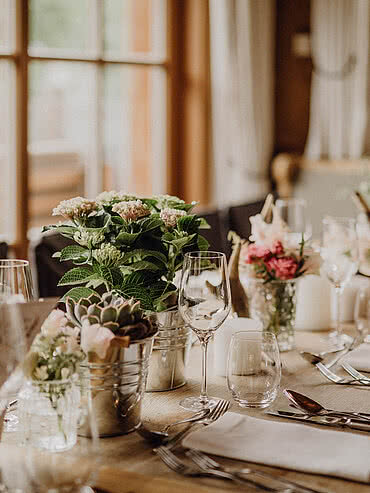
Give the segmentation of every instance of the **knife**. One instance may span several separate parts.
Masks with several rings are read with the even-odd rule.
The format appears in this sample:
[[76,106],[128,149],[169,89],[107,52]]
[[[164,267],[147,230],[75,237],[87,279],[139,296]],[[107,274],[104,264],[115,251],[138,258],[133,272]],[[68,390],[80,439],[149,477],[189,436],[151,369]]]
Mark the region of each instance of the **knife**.
[[370,432],[370,423],[357,420],[337,417],[321,416],[298,413],[288,412],[290,411],[274,410],[276,411],[267,411],[266,414],[271,415],[278,416],[284,418],[316,424],[333,427],[337,427],[348,428],[356,430]]

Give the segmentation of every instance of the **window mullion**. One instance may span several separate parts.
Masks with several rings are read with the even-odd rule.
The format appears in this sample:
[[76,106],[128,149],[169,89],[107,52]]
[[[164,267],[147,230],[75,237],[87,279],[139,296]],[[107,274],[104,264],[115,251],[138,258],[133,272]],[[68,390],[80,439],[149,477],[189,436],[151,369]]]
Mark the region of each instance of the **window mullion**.
[[27,234],[29,218],[29,209],[28,190],[29,164],[27,147],[28,141],[28,58],[27,54],[28,44],[28,1],[17,0],[16,9],[16,51],[18,55],[16,69],[16,165],[17,169],[16,188],[16,199],[18,205],[16,209],[16,243],[15,248],[17,257],[27,258]]
[[85,192],[88,197],[94,197],[102,190],[103,182],[103,93],[104,89],[103,84],[103,77],[104,63],[101,61],[103,49],[103,4],[102,0],[94,0],[91,4],[92,7],[90,32],[93,39],[91,40],[92,46],[97,55],[99,61],[93,62],[93,80],[92,87],[93,101],[90,109],[91,113],[90,121],[91,125],[89,139],[89,146],[85,176]]

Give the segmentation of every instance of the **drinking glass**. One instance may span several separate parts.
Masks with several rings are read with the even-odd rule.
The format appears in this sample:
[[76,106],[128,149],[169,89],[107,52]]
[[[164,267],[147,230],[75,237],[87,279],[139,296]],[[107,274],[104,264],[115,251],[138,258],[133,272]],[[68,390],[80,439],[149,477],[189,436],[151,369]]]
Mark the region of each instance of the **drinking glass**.
[[234,399],[241,407],[254,408],[265,408],[273,402],[277,395],[281,377],[281,368],[279,350],[276,338],[274,334],[269,332],[255,331],[241,331],[235,333],[232,337],[229,349],[227,368],[227,382],[228,388]]
[[370,342],[369,332],[370,324],[370,285],[365,287],[361,287],[357,292],[355,301],[354,312],[354,317],[356,328],[358,332],[362,337],[365,342]]
[[197,251],[185,254],[179,291],[179,310],[184,320],[196,334],[200,342],[202,350],[202,379],[200,397],[189,397],[180,402],[181,406],[188,410],[195,411],[213,407],[219,399],[207,396],[207,353],[208,343],[213,334],[221,325],[229,314],[231,307],[231,298],[229,280],[226,258],[224,253],[208,251]]
[[[98,449],[99,443],[96,422],[91,403],[91,395],[87,394],[83,403],[83,411],[81,408],[79,423],[89,430],[89,438],[80,438],[74,446],[67,451],[55,453],[45,452],[28,439],[28,434],[24,428],[28,425],[22,421],[22,413],[19,417],[19,423],[15,433],[7,428],[9,415],[8,408],[9,403],[17,399],[24,380],[20,366],[24,360],[26,353],[26,344],[22,316],[19,305],[9,297],[0,303],[0,491],[26,493],[56,493],[77,492],[92,480],[98,464]],[[40,420],[47,418],[40,416]]]
[[17,301],[22,302],[27,302],[34,299],[34,294],[32,278],[29,262],[25,260],[11,259],[0,259],[0,298],[12,297],[17,296]]
[[311,237],[312,233],[312,227],[307,216],[307,204],[304,199],[294,198],[288,199],[278,199],[276,202],[276,211],[289,228],[289,232],[285,233],[285,238],[286,242],[293,247],[297,246],[301,241],[303,236],[304,241],[308,241]]
[[349,342],[350,337],[342,333],[340,321],[340,297],[344,289],[358,269],[358,244],[357,240],[355,220],[350,218],[326,216],[323,220],[323,229],[321,255],[323,262],[322,268],[330,282],[334,285],[335,291],[336,314],[334,331],[329,334],[330,338],[335,345],[340,347]]

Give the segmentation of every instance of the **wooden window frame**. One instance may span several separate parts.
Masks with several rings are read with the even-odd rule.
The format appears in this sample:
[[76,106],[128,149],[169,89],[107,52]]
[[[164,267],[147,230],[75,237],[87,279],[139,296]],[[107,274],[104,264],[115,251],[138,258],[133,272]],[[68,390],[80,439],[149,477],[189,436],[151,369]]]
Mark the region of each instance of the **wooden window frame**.
[[[10,60],[14,62],[16,78],[16,203],[23,207],[17,207],[16,222],[16,241],[11,247],[18,258],[27,258],[28,254],[29,194],[28,116],[28,64],[33,61],[58,61],[92,63],[98,67],[97,100],[104,66],[108,64],[161,67],[166,72],[167,142],[166,187],[168,193],[181,196],[186,200],[198,200],[203,204],[207,204],[209,197],[210,166],[209,161],[209,112],[210,108],[209,85],[208,0],[167,0],[166,15],[167,52],[165,58],[139,55],[134,57],[103,57],[102,36],[97,36],[97,52],[95,56],[74,56],[61,53],[56,56],[48,54],[34,53],[29,48],[29,15],[28,0],[14,0],[16,11],[16,44],[14,53],[0,53],[0,59]],[[97,151],[96,178],[102,177],[103,168],[102,153],[102,129],[98,127],[98,140],[100,147]],[[95,5],[98,35],[102,33],[102,0],[91,0]],[[194,117],[198,122],[193,126]]]

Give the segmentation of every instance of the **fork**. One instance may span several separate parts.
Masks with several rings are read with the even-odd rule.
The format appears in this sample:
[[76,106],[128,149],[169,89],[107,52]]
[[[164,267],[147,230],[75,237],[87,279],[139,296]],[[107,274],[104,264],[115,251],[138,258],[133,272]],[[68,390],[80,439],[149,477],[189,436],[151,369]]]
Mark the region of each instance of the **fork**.
[[370,382],[370,378],[361,373],[354,368],[349,364],[345,362],[346,363],[342,363],[342,366],[344,370],[348,373],[354,378],[361,381],[362,380],[367,381],[365,382]]
[[305,493],[321,493],[316,490],[304,486],[284,478],[280,478],[266,472],[249,468],[244,468],[237,470],[232,470],[223,466],[205,454],[199,451],[190,449],[185,454],[192,459],[197,465],[205,470],[208,468],[230,473],[231,472],[241,478],[244,478],[244,475],[252,474],[258,476],[268,479],[274,480],[275,482],[280,483],[281,487],[289,488],[293,488],[293,491]]
[[190,417],[182,420],[171,423],[165,426],[162,431],[164,433],[168,433],[169,429],[180,424],[191,422],[196,422],[204,418],[210,413],[210,409],[205,409],[207,410],[202,410],[194,414]]
[[168,448],[173,448],[192,430],[195,425],[199,424],[203,424],[207,425],[214,422],[227,412],[231,405],[230,401],[224,399],[220,399],[215,406],[204,418],[189,424],[186,428],[167,440],[165,440],[163,444]]
[[370,386],[370,381],[366,381],[354,378],[352,379],[341,377],[330,370],[326,366],[321,363],[317,363],[315,366],[326,378],[333,382],[337,384],[346,385],[357,385]]
[[[281,491],[271,487],[265,486],[250,479],[244,478],[242,479],[231,473],[214,469],[208,469],[207,471],[198,467],[190,466],[182,461],[171,451],[167,448],[162,446],[155,450],[157,454],[168,467],[177,473],[185,476],[196,477],[214,477],[231,480],[240,484],[248,484],[260,490],[272,492]],[[292,490],[285,490],[290,492]]]

